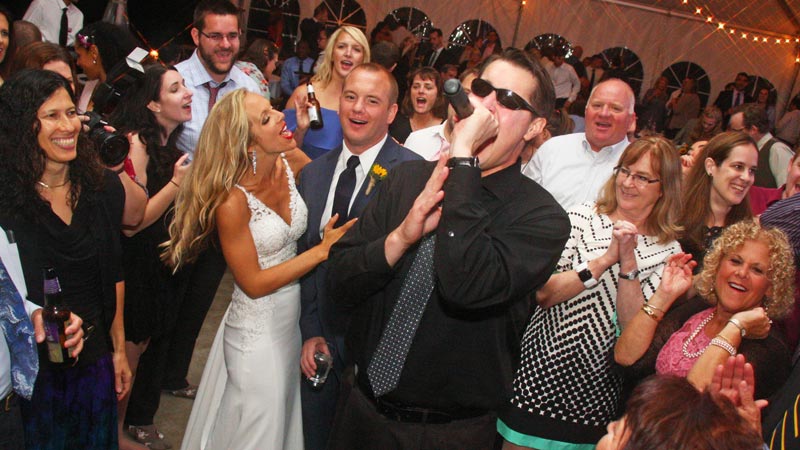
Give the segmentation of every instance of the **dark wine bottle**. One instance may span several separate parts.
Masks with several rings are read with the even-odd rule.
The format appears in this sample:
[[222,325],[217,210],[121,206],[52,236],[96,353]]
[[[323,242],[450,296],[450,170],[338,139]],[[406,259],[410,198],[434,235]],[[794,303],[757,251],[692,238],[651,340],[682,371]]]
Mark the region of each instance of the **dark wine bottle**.
[[44,306],[42,313],[46,337],[45,342],[47,349],[49,361],[55,365],[72,366],[77,360],[70,355],[69,351],[65,346],[65,342],[68,338],[64,329],[69,326],[70,309],[62,304],[62,293],[57,275],[53,268],[43,268],[44,288]]
[[310,128],[315,130],[320,129],[324,126],[322,113],[320,103],[316,98],[314,89],[311,83],[307,84],[308,99],[308,103],[311,107],[308,110],[309,117],[310,123]]

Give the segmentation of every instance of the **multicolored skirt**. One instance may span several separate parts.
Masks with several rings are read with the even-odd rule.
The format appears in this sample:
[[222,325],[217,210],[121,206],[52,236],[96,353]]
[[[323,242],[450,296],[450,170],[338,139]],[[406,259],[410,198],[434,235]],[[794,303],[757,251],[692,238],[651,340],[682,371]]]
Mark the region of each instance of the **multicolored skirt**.
[[25,434],[26,446],[28,450],[113,450],[118,448],[117,415],[117,405],[112,357],[108,354],[100,358],[96,362],[78,367],[64,369],[51,367],[46,363],[42,365],[36,380],[32,399],[21,403]]

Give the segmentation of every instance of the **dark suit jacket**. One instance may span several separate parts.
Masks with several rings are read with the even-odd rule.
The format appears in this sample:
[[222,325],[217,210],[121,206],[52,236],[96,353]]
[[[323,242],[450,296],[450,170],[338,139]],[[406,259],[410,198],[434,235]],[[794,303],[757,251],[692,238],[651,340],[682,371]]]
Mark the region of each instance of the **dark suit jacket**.
[[[444,48],[434,63],[433,67],[438,71],[441,71],[443,66],[447,64],[459,65],[461,47],[455,47],[453,48]],[[423,66],[428,66],[429,61],[433,51],[432,49],[426,53],[422,63]]]
[[[733,91],[728,91],[724,90],[719,93],[714,105],[720,109],[723,115],[723,129],[727,129],[730,116],[727,111],[731,108]],[[743,104],[748,103],[752,103],[754,100],[745,91],[744,97]]]
[[[327,273],[327,263],[323,263],[301,279],[301,311],[300,324],[303,341],[315,336],[324,336],[328,342],[334,344],[337,359],[342,358],[343,344],[343,337],[346,330],[347,321],[328,299],[325,286]],[[298,254],[320,243],[319,227],[331,184],[335,182],[333,178],[336,163],[342,150],[341,146],[308,163],[301,172],[298,188],[308,208],[308,228],[298,242]],[[375,159],[375,163],[388,170],[403,162],[422,159],[419,155],[398,144],[389,136]],[[356,196],[350,211],[350,218],[359,216],[368,202],[378,190],[379,184],[367,195],[366,190],[370,180],[366,179]]]

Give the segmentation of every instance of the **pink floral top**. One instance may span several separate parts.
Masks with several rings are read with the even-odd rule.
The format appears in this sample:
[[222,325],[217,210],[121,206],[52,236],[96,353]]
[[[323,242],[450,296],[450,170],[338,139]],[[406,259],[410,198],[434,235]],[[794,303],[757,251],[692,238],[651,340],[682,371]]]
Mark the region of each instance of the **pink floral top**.
[[[685,377],[698,359],[696,358],[688,358],[683,355],[683,346],[685,341],[695,330],[701,322],[714,312],[714,307],[703,310],[690,317],[679,330],[673,333],[659,352],[656,362],[656,374],[668,374]],[[711,338],[707,336],[705,332],[701,331],[697,335],[688,345],[687,350],[690,353],[695,353],[704,349],[710,344]]]

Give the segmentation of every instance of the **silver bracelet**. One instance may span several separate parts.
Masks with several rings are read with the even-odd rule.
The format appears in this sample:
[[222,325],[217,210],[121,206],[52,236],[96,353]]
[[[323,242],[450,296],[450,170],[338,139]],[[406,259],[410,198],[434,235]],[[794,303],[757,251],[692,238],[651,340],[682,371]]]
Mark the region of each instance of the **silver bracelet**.
[[709,345],[714,345],[723,349],[727,351],[731,356],[735,356],[737,354],[737,350],[727,341],[719,337],[716,337],[711,340]]

